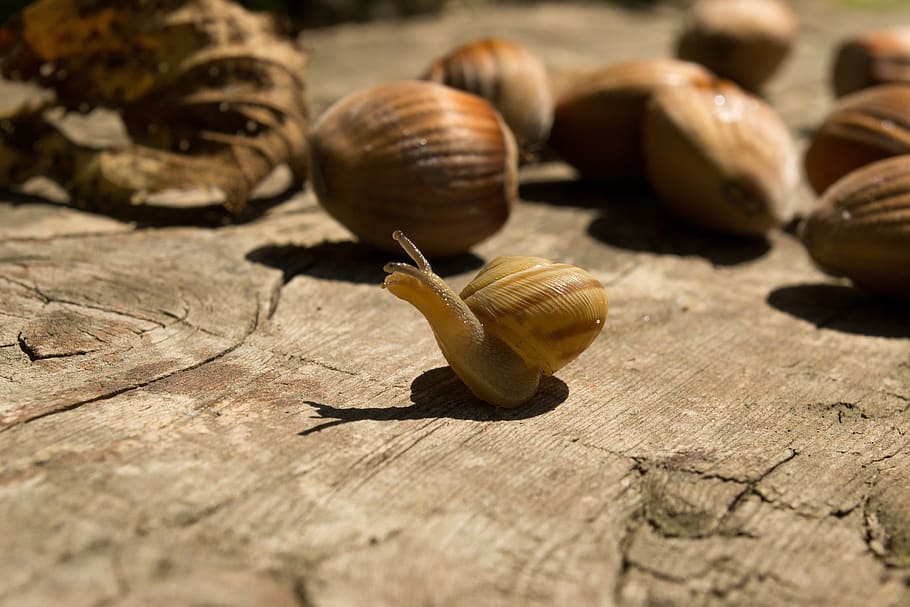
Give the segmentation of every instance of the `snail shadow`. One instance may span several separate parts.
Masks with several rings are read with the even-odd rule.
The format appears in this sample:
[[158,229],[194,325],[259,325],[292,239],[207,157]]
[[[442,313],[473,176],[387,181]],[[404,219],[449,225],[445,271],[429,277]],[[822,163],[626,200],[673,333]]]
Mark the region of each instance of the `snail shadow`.
[[876,296],[860,289],[849,286],[830,284],[800,284],[776,288],[767,295],[767,302],[771,307],[795,317],[809,322],[817,327],[853,334],[889,338],[910,338],[910,303],[906,300]]
[[771,246],[767,238],[745,238],[710,232],[693,227],[677,217],[657,201],[655,194],[645,187],[615,187],[604,184],[569,179],[563,180],[532,182],[521,188],[522,199],[530,202],[602,210],[588,227],[589,235],[606,244],[631,251],[680,256],[699,256],[718,266],[732,266],[758,259],[770,251]]
[[[354,241],[327,241],[312,246],[286,245],[265,245],[247,253],[246,258],[250,261],[281,270],[285,284],[299,274],[306,274],[319,279],[357,283],[381,284],[386,275],[382,268],[389,261],[411,261],[403,255],[391,255]],[[483,265],[484,261],[474,254],[468,253],[451,258],[432,261],[434,271],[443,277],[475,270]]]
[[383,421],[393,421],[443,418],[476,421],[511,421],[531,418],[551,411],[567,399],[569,391],[566,383],[554,377],[542,377],[539,391],[530,401],[513,409],[498,408],[477,399],[457,377],[450,367],[442,367],[426,371],[411,383],[411,395],[412,405],[401,407],[374,407],[370,408],[338,407],[312,401],[303,401],[315,410],[317,419],[327,420],[300,432],[299,436],[307,436],[338,425],[364,420]]

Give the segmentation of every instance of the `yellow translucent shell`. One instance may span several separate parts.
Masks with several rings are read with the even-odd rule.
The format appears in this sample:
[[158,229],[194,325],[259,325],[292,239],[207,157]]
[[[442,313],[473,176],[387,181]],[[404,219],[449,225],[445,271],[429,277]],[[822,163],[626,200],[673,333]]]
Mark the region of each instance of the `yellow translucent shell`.
[[573,360],[590,345],[602,330],[608,307],[606,293],[601,282],[579,267],[535,257],[498,257],[485,266],[474,280],[462,290],[460,296],[482,324],[485,331],[507,344],[531,367],[549,376]]

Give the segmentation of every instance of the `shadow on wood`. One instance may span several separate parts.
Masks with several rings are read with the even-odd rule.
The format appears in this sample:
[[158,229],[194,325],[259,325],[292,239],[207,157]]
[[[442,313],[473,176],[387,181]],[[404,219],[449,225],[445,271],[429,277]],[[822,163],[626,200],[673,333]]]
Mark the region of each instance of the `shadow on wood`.
[[890,338],[910,338],[910,306],[907,301],[879,297],[850,286],[830,284],[801,284],[782,287],[772,290],[767,297],[767,303],[776,309],[809,322],[819,328],[825,328],[847,333]]
[[478,421],[508,421],[531,418],[553,410],[568,398],[568,386],[556,377],[542,377],[539,393],[527,403],[513,409],[498,408],[478,400],[457,377],[450,367],[441,367],[424,372],[411,383],[411,397],[413,405],[404,407],[372,407],[368,408],[338,407],[312,401],[303,401],[315,409],[318,419],[331,420],[299,432],[299,436],[306,436],[343,423],[367,420],[386,421],[445,418]]
[[[247,260],[282,270],[285,284],[295,276],[304,273],[315,278],[356,283],[381,284],[386,275],[382,268],[389,261],[411,261],[401,255],[391,255],[355,241],[325,242],[309,247],[296,245],[266,245],[250,251],[246,256]],[[475,270],[483,265],[484,261],[474,254],[468,253],[452,258],[432,262],[433,270],[443,277]]]
[[656,202],[653,194],[644,189],[622,188],[573,180],[530,182],[521,187],[521,199],[558,206],[572,206],[583,208],[602,209],[600,216],[594,219],[588,229],[589,235],[609,245],[633,251],[682,256],[700,256],[717,266],[733,266],[760,258],[770,250],[770,243],[764,238],[747,238],[703,231],[689,225]]

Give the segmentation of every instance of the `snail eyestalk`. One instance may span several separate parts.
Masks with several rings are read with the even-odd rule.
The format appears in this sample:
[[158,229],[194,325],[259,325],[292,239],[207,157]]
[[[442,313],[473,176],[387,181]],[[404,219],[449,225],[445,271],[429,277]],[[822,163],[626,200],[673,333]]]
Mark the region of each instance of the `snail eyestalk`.
[[513,407],[523,403],[536,393],[540,375],[539,371],[529,368],[520,356],[499,339],[488,332],[471,309],[440,277],[433,273],[428,262],[413,243],[398,230],[392,236],[416,263],[416,267],[405,263],[393,262],[385,264],[384,269],[388,274],[382,286],[398,298],[408,302],[418,309],[431,326],[441,351],[457,375],[479,399],[498,406]]

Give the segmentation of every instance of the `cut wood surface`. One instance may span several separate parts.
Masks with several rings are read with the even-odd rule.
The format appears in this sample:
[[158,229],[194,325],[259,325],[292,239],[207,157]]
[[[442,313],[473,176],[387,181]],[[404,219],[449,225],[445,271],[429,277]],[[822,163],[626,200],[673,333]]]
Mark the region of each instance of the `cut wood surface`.
[[[534,400],[517,410],[497,410],[474,399],[446,365],[425,322],[414,309],[379,288],[385,257],[357,244],[303,192],[261,199],[253,221],[220,227],[125,221],[79,211],[24,194],[0,193],[0,606],[268,605],[310,607],[361,605],[781,605],[910,606],[910,307],[906,302],[879,300],[815,269],[791,229],[761,242],[743,242],[704,234],[682,226],[649,199],[578,183],[566,165],[552,163],[523,170],[519,205],[504,230],[466,255],[435,266],[460,289],[486,260],[501,254],[537,255],[584,266],[606,284],[611,306],[604,332],[589,350],[547,382]],[[341,95],[371,84],[414,76],[445,49],[480,35],[499,34],[524,42],[556,70],[667,54],[682,15],[674,8],[630,11],[598,5],[541,3],[519,7],[459,9],[431,18],[303,32],[301,43],[313,52],[308,84],[315,115]],[[910,21],[908,8],[861,10],[842,4],[803,1],[800,45],[766,94],[802,139],[829,107],[828,71],[834,45],[847,33]],[[87,121],[93,135],[110,138],[115,123]]]

